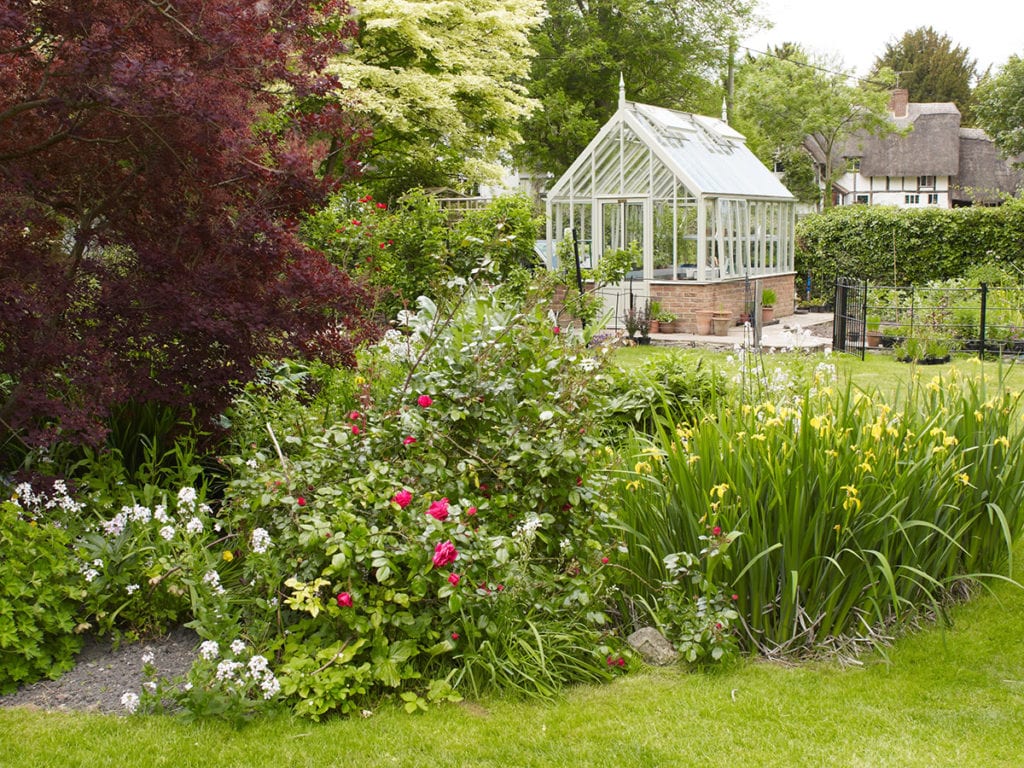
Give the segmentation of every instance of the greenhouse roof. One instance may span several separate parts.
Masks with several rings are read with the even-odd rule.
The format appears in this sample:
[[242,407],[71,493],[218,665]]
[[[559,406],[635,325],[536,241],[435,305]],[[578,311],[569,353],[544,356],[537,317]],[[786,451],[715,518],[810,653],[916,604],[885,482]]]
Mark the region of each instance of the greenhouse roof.
[[[597,153],[614,152],[621,144],[614,139],[624,130],[644,143],[667,170],[683,181],[696,194],[719,196],[767,198],[791,200],[793,196],[777,178],[746,146],[744,137],[722,120],[623,100],[619,109],[550,191],[549,199],[566,197],[571,186],[580,191],[588,184],[571,183],[570,179],[586,173],[591,157]],[[614,190],[602,190],[613,194]]]

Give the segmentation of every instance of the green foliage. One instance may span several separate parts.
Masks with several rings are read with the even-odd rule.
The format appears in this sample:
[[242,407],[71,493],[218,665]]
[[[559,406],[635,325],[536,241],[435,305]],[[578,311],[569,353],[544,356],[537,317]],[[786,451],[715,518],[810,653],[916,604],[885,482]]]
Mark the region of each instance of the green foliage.
[[1024,265],[1024,200],[1014,199],[997,208],[973,207],[954,209],[898,209],[886,206],[844,206],[802,219],[797,226],[796,268],[800,274],[811,274],[814,286],[833,286],[836,277],[855,275],[870,282],[886,285],[922,285],[930,281],[958,277],[970,266],[999,259],[1006,264]]
[[651,585],[664,579],[663,558],[670,553],[699,551],[708,524],[744,534],[731,542],[732,565],[718,575],[737,594],[744,644],[749,648],[795,652],[850,642],[871,642],[874,631],[930,611],[942,616],[944,602],[962,581],[1008,571],[1013,544],[1024,526],[1024,467],[1011,459],[1021,448],[1021,397],[954,370],[949,377],[914,383],[897,408],[852,388],[839,391],[817,384],[786,405],[767,400],[734,408],[721,400],[712,417],[672,433],[660,433],[649,450],[636,456],[639,462],[652,451],[665,458],[624,476],[617,496],[628,528],[629,567]]
[[531,201],[523,195],[511,195],[497,198],[483,208],[466,212],[453,228],[451,266],[455,274],[469,279],[478,269],[505,289],[521,296],[525,293],[532,272],[541,265],[534,247],[543,219],[535,214]]
[[1012,55],[995,76],[984,78],[975,91],[975,112],[978,122],[992,138],[1004,156],[1015,157],[1024,153],[1024,132],[1021,128],[1024,123],[1024,58]]
[[[818,201],[818,192],[807,187],[807,168],[804,161],[795,162],[794,153],[803,151],[804,141],[813,142],[824,159],[824,184],[826,189],[843,170],[837,153],[847,140],[859,132],[884,133],[894,129],[887,117],[887,93],[875,85],[862,82],[854,86],[849,75],[836,62],[816,59],[797,48],[786,48],[780,55],[749,56],[736,73],[735,124],[747,137],[753,151],[770,168],[776,159],[793,165],[794,179],[802,182],[793,189],[802,199]],[[827,195],[825,205],[831,205]]]
[[436,199],[419,188],[408,191],[392,206],[376,200],[361,188],[349,187],[333,196],[326,207],[308,217],[302,227],[302,236],[307,244],[325,253],[331,262],[377,289],[379,296],[378,311],[388,317],[420,295],[439,295],[452,273],[447,244],[448,233],[447,218]]
[[605,397],[601,407],[605,427],[620,433],[634,427],[652,435],[658,423],[688,423],[697,419],[726,389],[724,377],[702,358],[693,359],[683,355],[666,355],[649,359],[640,365],[627,369],[611,368],[607,374],[595,379],[594,386]]
[[11,499],[0,502],[0,693],[11,693],[19,686],[46,677],[55,679],[73,666],[75,655],[83,645],[77,628],[82,613],[80,602],[84,596],[80,576],[71,553],[71,534],[54,510],[73,504],[62,486],[55,486],[53,494],[34,494],[27,485],[21,485]]
[[518,121],[534,107],[521,83],[528,74],[531,51],[528,36],[542,19],[544,4],[539,0],[476,0],[471,4],[415,0],[398,4],[382,0],[362,0],[358,6],[359,31],[350,50],[336,56],[329,67],[340,79],[348,113],[363,116],[374,131],[363,159],[363,172],[379,198],[395,199],[414,187],[460,187],[499,179],[502,156],[519,140]]
[[721,107],[721,89],[703,74],[723,69],[727,54],[726,41],[743,33],[751,24],[751,4],[741,0],[694,4],[676,0],[654,4],[637,0],[601,0],[585,3],[556,0],[547,3],[548,15],[530,38],[538,54],[533,60],[529,81],[530,95],[541,103],[541,108],[523,121],[522,132],[525,141],[519,153],[520,166],[560,176],[617,108],[618,81],[621,73],[627,87],[627,97],[656,105],[714,115]]
[[[244,632],[257,647],[276,651],[281,689],[300,714],[318,718],[331,711],[352,712],[387,690],[402,694],[410,708],[456,697],[463,684],[476,691],[498,687],[546,695],[564,682],[605,678],[600,556],[605,544],[599,488],[587,466],[597,432],[588,383],[599,362],[572,334],[558,334],[541,306],[522,312],[493,295],[472,294],[445,310],[422,298],[419,312],[402,314],[403,332],[393,331],[361,360],[354,395],[333,420],[322,420],[316,400],[309,417],[295,398],[260,398],[232,413],[233,422],[265,420],[273,427],[258,438],[259,424],[240,427],[253,440],[225,460],[237,473],[224,506],[228,530],[235,532],[243,572],[230,591]],[[256,552],[257,531],[274,543]],[[267,418],[275,403],[288,412]]]
[[899,40],[887,43],[883,54],[875,60],[871,75],[872,79],[881,74],[884,68],[900,74],[899,81],[902,87],[907,87],[912,102],[930,103],[935,102],[955,102],[968,124],[972,101],[972,84],[977,75],[977,60],[971,58],[968,48],[955,45],[947,35],[938,33],[934,28],[928,26],[906,31]]

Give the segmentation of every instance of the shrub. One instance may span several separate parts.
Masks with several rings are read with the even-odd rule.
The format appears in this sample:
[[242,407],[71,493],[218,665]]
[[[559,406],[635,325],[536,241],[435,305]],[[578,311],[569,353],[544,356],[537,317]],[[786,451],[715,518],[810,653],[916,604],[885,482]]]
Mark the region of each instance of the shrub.
[[[587,383],[600,362],[572,334],[559,332],[541,306],[522,312],[492,296],[470,294],[465,301],[443,310],[423,299],[418,313],[402,315],[405,333],[393,332],[361,361],[356,391],[341,417],[315,429],[263,434],[237,454],[224,458],[239,474],[228,493],[225,511],[230,530],[237,532],[243,570],[234,588],[243,632],[257,648],[277,653],[277,677],[299,713],[317,718],[330,711],[350,712],[389,690],[400,692],[411,709],[457,697],[460,686],[476,692],[492,687],[544,694],[569,681],[607,678],[607,650],[614,646],[600,602],[603,582],[601,556],[608,546],[599,486],[586,469],[597,443]],[[268,420],[277,425],[310,423],[298,401],[280,401],[292,413]],[[257,530],[273,544],[255,548]]]
[[36,493],[24,483],[17,488],[13,497],[0,503],[0,657],[0,693],[11,693],[19,686],[46,677],[55,679],[73,666],[75,655],[82,647],[82,639],[76,628],[82,615],[80,602],[84,596],[80,575],[71,555],[71,534],[58,511],[76,512],[76,506],[60,483],[55,486],[52,494]]

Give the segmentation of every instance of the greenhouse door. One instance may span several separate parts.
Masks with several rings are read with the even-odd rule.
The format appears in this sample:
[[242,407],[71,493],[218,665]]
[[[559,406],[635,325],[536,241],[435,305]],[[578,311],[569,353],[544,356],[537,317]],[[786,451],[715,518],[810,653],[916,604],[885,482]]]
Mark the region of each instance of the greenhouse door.
[[629,307],[631,294],[635,305],[642,306],[648,296],[648,288],[644,278],[643,255],[646,251],[645,242],[645,226],[647,201],[642,199],[621,199],[604,201],[599,205],[602,255],[611,251],[625,249],[634,243],[640,255],[622,283],[616,286],[609,285],[603,289],[604,311],[610,315],[608,326],[622,328],[624,314]]

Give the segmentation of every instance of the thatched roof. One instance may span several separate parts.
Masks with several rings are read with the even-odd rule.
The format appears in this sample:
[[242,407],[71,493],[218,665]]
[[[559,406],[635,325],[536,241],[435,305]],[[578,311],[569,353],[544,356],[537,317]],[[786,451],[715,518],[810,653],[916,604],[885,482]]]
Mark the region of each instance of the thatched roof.
[[960,156],[959,172],[952,181],[952,200],[977,204],[995,204],[1005,194],[1013,195],[1024,188],[1024,171],[1012,167],[1010,162],[1001,156],[993,141],[980,129],[961,128],[959,132]]
[[959,167],[959,146],[960,112],[953,103],[909,103],[906,118],[892,118],[893,125],[901,131],[910,131],[905,134],[897,133],[882,137],[865,134],[850,141],[843,153],[844,157],[861,157],[861,173],[867,176],[903,176],[908,177],[925,175],[950,176],[957,174]]

